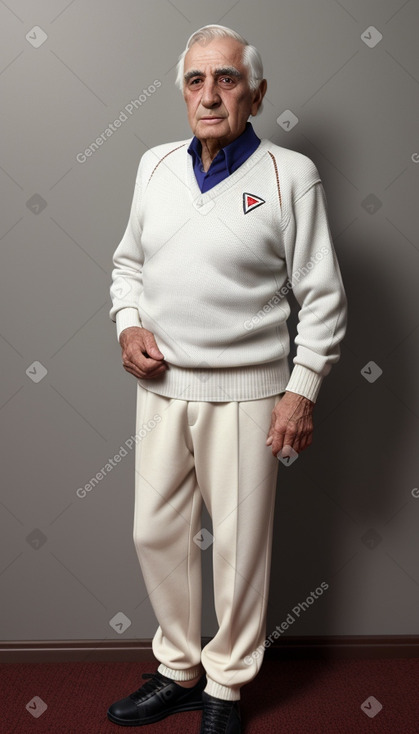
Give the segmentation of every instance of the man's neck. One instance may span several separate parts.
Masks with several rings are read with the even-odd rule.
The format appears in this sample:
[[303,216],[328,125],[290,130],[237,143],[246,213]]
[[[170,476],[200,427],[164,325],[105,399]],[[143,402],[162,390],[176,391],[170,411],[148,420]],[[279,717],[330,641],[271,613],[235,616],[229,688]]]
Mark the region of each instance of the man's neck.
[[[227,140],[224,138],[215,139],[213,138],[203,139],[199,138],[202,147],[201,154],[201,158],[203,169],[206,173],[207,172],[213,160],[222,148],[229,144],[233,142],[233,140]],[[235,139],[241,135],[244,131],[244,128]]]
[[202,148],[201,152],[201,156],[202,164],[204,171],[208,171],[213,159],[215,158],[218,153],[226,144],[226,143],[222,138],[218,139],[209,138],[211,139],[199,139],[201,143]]

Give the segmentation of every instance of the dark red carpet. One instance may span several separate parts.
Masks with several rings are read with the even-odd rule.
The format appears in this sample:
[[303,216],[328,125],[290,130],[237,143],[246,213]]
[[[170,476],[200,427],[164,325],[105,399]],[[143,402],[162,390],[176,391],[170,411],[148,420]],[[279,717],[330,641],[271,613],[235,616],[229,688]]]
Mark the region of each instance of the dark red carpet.
[[[242,712],[245,734],[419,734],[419,659],[372,659],[265,661],[262,670],[254,681],[242,689]],[[141,685],[141,673],[155,671],[156,663],[78,663],[3,664],[0,668],[1,699],[0,732],[6,734],[113,734],[140,730],[142,734],[199,734],[201,711],[174,715],[159,723],[138,728],[120,727],[107,721],[106,708],[116,700],[124,697]],[[42,699],[31,707],[36,714],[45,703],[47,707],[37,719],[25,708],[35,697]],[[381,710],[370,718],[361,707],[362,703],[370,714],[381,706]]]

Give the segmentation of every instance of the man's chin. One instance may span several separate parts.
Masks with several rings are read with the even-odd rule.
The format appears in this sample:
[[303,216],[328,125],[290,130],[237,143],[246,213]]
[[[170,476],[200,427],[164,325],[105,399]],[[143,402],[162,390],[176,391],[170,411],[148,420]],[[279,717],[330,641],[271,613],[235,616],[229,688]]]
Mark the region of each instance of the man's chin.
[[197,137],[208,138],[221,138],[228,137],[230,133],[229,127],[225,123],[225,119],[221,119],[213,122],[209,122],[202,120],[200,120],[197,125],[195,133]]

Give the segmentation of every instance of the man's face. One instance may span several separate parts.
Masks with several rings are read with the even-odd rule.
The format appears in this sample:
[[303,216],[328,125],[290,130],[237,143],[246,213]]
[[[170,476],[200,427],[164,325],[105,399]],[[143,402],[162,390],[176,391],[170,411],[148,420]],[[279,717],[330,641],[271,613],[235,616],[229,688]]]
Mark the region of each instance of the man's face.
[[230,37],[214,39],[207,43],[195,42],[185,55],[184,72],[185,77],[183,92],[187,107],[188,121],[193,132],[199,140],[215,139],[221,142],[223,147],[233,141],[244,131],[249,114],[255,115],[261,103],[266,87],[265,81],[261,89],[252,92],[249,87],[247,67],[242,63],[243,46],[240,42]]

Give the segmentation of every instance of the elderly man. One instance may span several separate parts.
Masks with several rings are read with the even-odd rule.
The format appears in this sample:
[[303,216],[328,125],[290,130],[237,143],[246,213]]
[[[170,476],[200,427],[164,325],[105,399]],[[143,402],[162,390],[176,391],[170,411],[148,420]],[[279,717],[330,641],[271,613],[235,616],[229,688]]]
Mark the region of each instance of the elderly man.
[[[178,62],[178,83],[183,92],[193,138],[154,147],[141,157],[127,229],[114,255],[111,319],[116,322],[124,368],[137,379],[137,428],[134,542],[149,597],[159,625],[151,646],[160,666],[136,692],[109,707],[108,718],[119,725],[136,726],[155,722],[170,714],[203,708],[201,734],[235,734],[242,731],[239,703],[241,687],[257,676],[263,655],[254,653],[265,640],[274,505],[279,458],[296,455],[312,444],[312,411],[322,382],[339,356],[346,325],[346,298],[328,224],[324,191],[316,166],[308,157],[257,137],[248,119],[259,112],[267,86],[259,52],[233,30],[212,24],[194,32]],[[219,630],[201,650],[201,554],[212,542],[215,608]],[[292,287],[300,306],[296,353],[290,375],[287,295]],[[202,501],[211,515],[213,535],[201,527]]]

